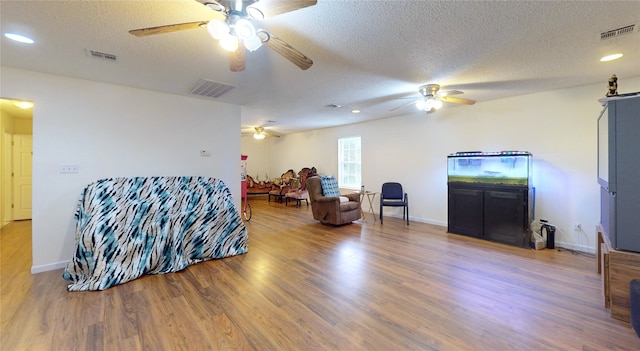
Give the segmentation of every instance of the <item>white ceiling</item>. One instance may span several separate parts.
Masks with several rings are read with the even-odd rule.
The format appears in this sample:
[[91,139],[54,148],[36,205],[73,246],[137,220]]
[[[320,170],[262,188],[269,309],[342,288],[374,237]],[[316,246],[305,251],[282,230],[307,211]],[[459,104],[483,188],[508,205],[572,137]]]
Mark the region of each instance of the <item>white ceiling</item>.
[[[129,35],[128,30],[161,25],[213,19],[213,11],[194,0],[158,1],[4,1],[0,2],[1,30],[24,33],[36,40],[34,45],[19,44],[2,37],[0,63],[5,66],[104,82],[186,96],[202,78],[235,85],[231,92],[215,100],[243,106],[242,126],[247,127],[265,125],[273,132],[283,134],[417,112],[412,106],[390,111],[407,101],[398,98],[418,97],[418,86],[428,83],[439,83],[444,90],[455,89],[465,92],[461,97],[483,101],[536,92],[601,82],[605,96],[608,77],[615,73],[619,78],[619,92],[625,92],[624,78],[640,76],[640,1],[401,1],[319,0],[316,5],[260,21],[259,26],[273,33],[312,59],[315,65],[304,72],[266,46],[247,54],[246,71],[230,73],[227,55],[203,28],[140,38]],[[600,32],[636,23],[634,33],[601,42]],[[118,55],[116,63],[88,57],[85,49]],[[606,63],[599,62],[599,57],[615,52],[625,53],[622,59]],[[466,109],[472,114],[474,106],[444,104],[446,108]],[[352,108],[362,109],[361,115],[350,114]],[[328,104],[340,104],[343,108],[331,109]]]

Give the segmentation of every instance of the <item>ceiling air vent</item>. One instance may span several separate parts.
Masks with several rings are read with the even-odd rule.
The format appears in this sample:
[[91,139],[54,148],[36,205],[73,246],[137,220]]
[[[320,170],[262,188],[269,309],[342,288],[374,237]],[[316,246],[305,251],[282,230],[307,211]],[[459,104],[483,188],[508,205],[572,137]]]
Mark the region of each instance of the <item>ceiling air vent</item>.
[[110,54],[92,50],[86,49],[85,50],[85,51],[88,57],[102,59],[107,61],[116,62],[117,60],[117,56],[113,54]]
[[635,29],[636,25],[637,24],[633,24],[619,28],[605,31],[601,33],[600,34],[600,40],[606,40],[618,37],[624,35],[633,33]]
[[210,80],[202,79],[196,85],[190,92],[189,94],[194,95],[213,98],[218,98],[229,92],[236,87],[225,83],[218,82]]

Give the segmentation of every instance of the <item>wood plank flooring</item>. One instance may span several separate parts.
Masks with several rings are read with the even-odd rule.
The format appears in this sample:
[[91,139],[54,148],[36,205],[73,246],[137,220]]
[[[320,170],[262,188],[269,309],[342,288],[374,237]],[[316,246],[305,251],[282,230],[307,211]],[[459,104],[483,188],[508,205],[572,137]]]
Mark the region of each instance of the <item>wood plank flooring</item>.
[[416,222],[406,226],[400,218],[387,217],[383,226],[371,218],[341,227],[324,226],[313,220],[310,208],[267,202],[266,196],[252,196],[253,218],[247,225],[250,235],[249,252],[244,255],[200,263],[177,273],[147,276],[101,292],[68,292],[60,270],[31,275],[31,225],[29,221],[11,223],[0,232],[0,350],[409,350],[640,350],[640,340],[627,324],[611,319],[604,305],[595,258],[556,250],[526,250],[446,233],[444,228]]

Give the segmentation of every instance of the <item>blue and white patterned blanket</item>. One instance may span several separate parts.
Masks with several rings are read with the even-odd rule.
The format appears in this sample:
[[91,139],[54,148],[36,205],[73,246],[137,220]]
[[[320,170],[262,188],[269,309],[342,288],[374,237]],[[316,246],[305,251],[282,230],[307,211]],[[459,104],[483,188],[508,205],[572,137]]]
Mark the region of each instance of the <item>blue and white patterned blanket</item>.
[[103,179],[88,185],[81,194],[76,214],[75,253],[63,273],[63,278],[71,282],[68,286],[68,291],[102,290],[137,278],[145,274],[156,274],[179,271],[190,265],[209,259],[226,257],[246,253],[248,249],[248,237],[247,230],[231,198],[231,192],[223,182],[215,178],[199,177],[130,177]]

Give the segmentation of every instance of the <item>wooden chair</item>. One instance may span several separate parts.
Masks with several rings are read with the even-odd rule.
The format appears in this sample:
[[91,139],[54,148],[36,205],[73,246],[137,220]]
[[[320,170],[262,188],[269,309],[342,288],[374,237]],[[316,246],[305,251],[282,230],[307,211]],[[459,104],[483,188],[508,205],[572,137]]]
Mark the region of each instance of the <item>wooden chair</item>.
[[293,186],[291,191],[287,192],[285,196],[285,205],[287,205],[290,200],[296,200],[296,207],[301,207],[301,201],[305,200],[307,207],[309,206],[308,197],[309,197],[307,188],[306,187],[306,181],[310,174],[312,173],[310,168],[305,167],[298,173],[299,181],[299,187],[296,185]]
[[282,174],[279,181],[276,179],[273,184],[271,189],[268,194],[268,201],[270,202],[272,196],[276,197],[277,201],[281,203],[284,198],[286,193],[291,190],[291,179],[295,177],[295,172],[291,169],[286,172]]

